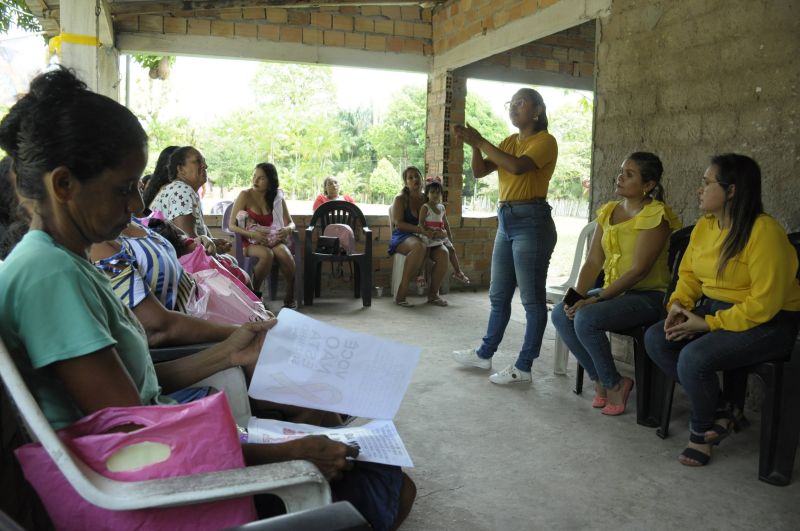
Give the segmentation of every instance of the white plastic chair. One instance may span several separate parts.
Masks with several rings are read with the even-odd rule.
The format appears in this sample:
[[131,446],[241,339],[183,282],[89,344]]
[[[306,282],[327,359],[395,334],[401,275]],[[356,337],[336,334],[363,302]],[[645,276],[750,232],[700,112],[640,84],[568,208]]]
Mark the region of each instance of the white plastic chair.
[[[402,281],[403,270],[405,264],[406,256],[396,252],[393,256],[393,261],[391,283],[391,295],[394,297]],[[450,286],[450,275],[445,273],[440,290],[440,294],[448,294]],[[388,210],[389,228],[391,234],[394,229],[394,221],[392,215],[392,206],[390,206]],[[427,270],[427,263],[426,266],[426,276],[429,276]],[[412,293],[416,293],[416,287]]]
[[72,486],[85,500],[104,509],[115,510],[132,510],[149,508],[178,506],[253,495],[259,493],[268,492],[282,498],[288,513],[323,506],[331,503],[330,487],[318,469],[308,461],[293,461],[186,476],[131,482],[116,481],[102,476],[77,459],[65,446],[52,428],[25,384],[4,343],[0,339],[0,375],[32,438],[39,441]]
[[[597,222],[593,221],[584,226],[579,234],[571,271],[568,279],[562,285],[548,286],[546,294],[547,301],[553,304],[559,303],[565,295],[568,288],[574,286],[577,280],[583,262],[588,254],[592,234],[593,236]],[[566,374],[569,352],[565,344],[556,331],[555,339],[554,374]]]

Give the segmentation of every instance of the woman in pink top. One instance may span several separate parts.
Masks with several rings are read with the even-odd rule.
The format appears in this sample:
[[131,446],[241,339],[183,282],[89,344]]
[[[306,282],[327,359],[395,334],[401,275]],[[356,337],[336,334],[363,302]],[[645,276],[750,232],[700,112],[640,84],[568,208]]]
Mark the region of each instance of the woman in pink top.
[[315,211],[321,205],[326,202],[333,200],[343,200],[354,204],[353,198],[347,195],[340,195],[339,192],[340,189],[338,181],[335,177],[329,176],[324,180],[323,187],[324,193],[317,196],[313,204],[313,210]]
[[[291,252],[287,245],[288,239],[295,226],[286,206],[283,191],[279,189],[279,181],[277,171],[274,165],[269,163],[259,163],[254,170],[252,187],[241,192],[234,203],[228,229],[243,236],[244,255],[258,258],[253,274],[253,286],[258,291],[272,268],[273,260],[277,260],[281,272],[286,282],[287,290],[284,300],[284,307],[295,308],[297,305],[294,296],[295,263]],[[237,223],[237,219],[242,220],[241,226]]]

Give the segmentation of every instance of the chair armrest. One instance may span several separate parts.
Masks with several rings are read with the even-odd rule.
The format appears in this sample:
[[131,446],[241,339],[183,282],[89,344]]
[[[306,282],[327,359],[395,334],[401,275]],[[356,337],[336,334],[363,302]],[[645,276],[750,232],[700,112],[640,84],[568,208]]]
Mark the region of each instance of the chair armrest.
[[268,492],[280,497],[286,506],[287,513],[327,505],[331,501],[329,485],[317,468],[308,461],[290,461],[193,475],[132,482],[117,481],[101,476],[76,459],[75,463],[82,469],[83,476],[68,478],[80,495],[92,504],[111,510],[132,510],[148,508],[181,506],[211,501],[235,498]]
[[150,353],[153,362],[156,363],[171,361],[188,356],[209,348],[215,345],[215,343],[204,343],[202,344],[198,344],[178,346],[169,347],[151,348]]
[[274,517],[249,523],[227,531],[295,531],[299,529],[306,531],[369,531],[371,528],[361,514],[348,501],[341,501],[329,505]]
[[373,243],[372,234],[372,230],[368,227],[364,226],[366,227],[362,227],[362,231],[365,237],[365,254],[371,257],[372,255],[372,247]]

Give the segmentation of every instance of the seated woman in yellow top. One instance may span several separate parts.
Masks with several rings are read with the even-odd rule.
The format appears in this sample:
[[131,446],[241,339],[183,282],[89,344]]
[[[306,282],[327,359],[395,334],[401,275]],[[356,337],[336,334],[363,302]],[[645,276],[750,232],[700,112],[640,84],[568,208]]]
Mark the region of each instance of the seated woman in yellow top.
[[[680,227],[680,222],[669,207],[663,203],[663,189],[660,183],[663,169],[660,159],[652,153],[636,152],[626,158],[616,179],[616,193],[622,200],[608,202],[598,210],[597,224],[587,260],[580,272],[575,290],[586,297],[570,305],[561,302],[553,309],[552,320],[561,337],[594,382],[596,393],[591,405],[606,415],[619,415],[623,413],[633,383],[630,378],[620,376],[616,368],[606,332],[655,322],[664,317],[663,298],[670,279],[667,262],[667,246],[671,232]],[[601,271],[605,273],[603,289],[592,289]]]
[[800,285],[797,278],[798,258],[781,225],[774,219],[763,212],[761,197],[761,173],[758,164],[748,157],[735,154],[725,154],[712,158],[699,190],[700,208],[706,215],[698,221],[679,269],[679,282],[667,305],[667,319],[648,328],[645,339],[648,354],[663,371],[681,383],[691,402],[690,443],[678,458],[683,465],[702,466],[710,460],[711,447],[728,435],[733,427],[733,416],[722,396],[716,371],[733,369],[784,356],[789,353],[796,339],[800,317]]

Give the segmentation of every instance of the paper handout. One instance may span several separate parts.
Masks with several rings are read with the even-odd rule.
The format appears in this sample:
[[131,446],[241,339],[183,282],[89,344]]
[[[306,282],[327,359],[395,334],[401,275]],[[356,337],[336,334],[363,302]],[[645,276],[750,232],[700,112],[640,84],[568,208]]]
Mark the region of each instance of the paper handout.
[[356,460],[361,461],[408,467],[414,467],[411,459],[392,421],[384,420],[377,420],[358,427],[329,428],[251,417],[248,426],[248,442],[255,443],[271,444],[284,442],[300,438],[309,435],[324,435],[333,440],[359,447],[359,454]]
[[420,349],[332,326],[285,308],[280,313],[277,325],[269,331],[261,351],[248,393],[252,398],[376,419],[392,419],[396,414],[419,358]]

